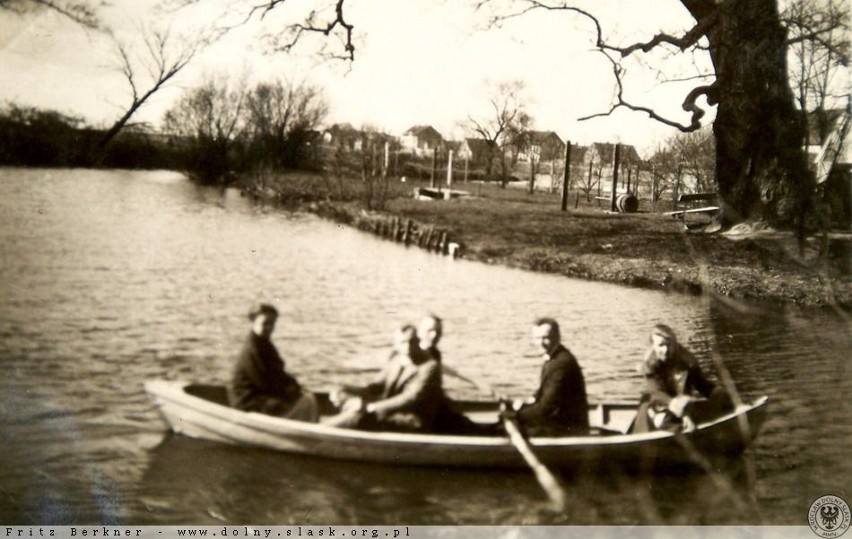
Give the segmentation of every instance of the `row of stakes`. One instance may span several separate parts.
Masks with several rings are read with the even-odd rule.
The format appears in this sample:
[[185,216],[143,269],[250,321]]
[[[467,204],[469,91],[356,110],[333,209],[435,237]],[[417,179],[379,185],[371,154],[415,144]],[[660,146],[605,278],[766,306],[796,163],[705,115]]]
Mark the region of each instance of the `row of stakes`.
[[461,255],[461,247],[459,243],[451,241],[448,231],[431,227],[418,228],[416,224],[410,219],[403,220],[397,216],[390,218],[378,218],[373,223],[373,233],[396,242],[403,243],[407,246],[414,245],[426,250],[450,256],[456,258]]

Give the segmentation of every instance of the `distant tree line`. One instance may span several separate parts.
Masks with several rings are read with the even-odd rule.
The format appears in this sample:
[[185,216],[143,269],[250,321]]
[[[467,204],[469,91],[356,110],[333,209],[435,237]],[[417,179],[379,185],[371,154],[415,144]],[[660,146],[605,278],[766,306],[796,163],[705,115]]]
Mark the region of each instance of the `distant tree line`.
[[132,126],[116,136],[110,145],[104,148],[98,148],[105,131],[86,126],[81,119],[55,111],[8,104],[0,107],[0,165],[15,166],[134,168],[148,169],[176,167],[180,161],[176,149],[137,126]]
[[197,181],[208,184],[228,179],[236,174],[291,169],[310,170],[319,168],[321,135],[317,129],[328,113],[328,106],[323,92],[317,87],[280,80],[259,83],[248,89],[227,78],[210,76],[196,87],[188,89],[166,114],[163,122],[165,131],[179,141],[182,168]]
[[262,82],[247,90],[223,78],[209,77],[199,85],[188,90],[165,115],[162,133],[132,125],[124,128],[105,146],[102,142],[107,131],[85,126],[82,120],[59,112],[9,104],[0,109],[0,165],[64,167],[161,168],[181,170],[200,183],[209,184],[228,181],[236,175],[261,171],[292,169],[313,170],[320,168],[320,137],[317,127],[327,114],[328,107],[321,90],[309,85],[297,85],[284,81]]

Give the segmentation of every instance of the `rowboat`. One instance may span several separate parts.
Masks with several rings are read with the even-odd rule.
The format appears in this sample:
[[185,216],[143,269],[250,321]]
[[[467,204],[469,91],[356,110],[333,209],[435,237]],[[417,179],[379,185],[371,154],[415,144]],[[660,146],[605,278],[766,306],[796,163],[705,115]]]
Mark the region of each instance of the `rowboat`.
[[[195,438],[326,458],[401,465],[456,467],[520,468],[527,465],[507,436],[473,436],[359,431],[241,411],[228,406],[225,386],[152,379],[144,388],[173,432]],[[562,470],[597,463],[637,463],[696,464],[696,460],[715,455],[733,456],[742,452],[756,436],[766,416],[767,397],[760,397],[724,415],[705,419],[701,417],[700,406],[693,416],[697,428],[691,432],[674,434],[667,431],[630,434],[628,430],[635,416],[638,403],[603,403],[589,406],[591,433],[585,436],[559,437],[530,437],[529,444],[543,464]],[[498,421],[499,404],[494,401],[453,401],[456,408],[475,421],[484,423]],[[328,405],[327,395],[317,393],[321,411]]]

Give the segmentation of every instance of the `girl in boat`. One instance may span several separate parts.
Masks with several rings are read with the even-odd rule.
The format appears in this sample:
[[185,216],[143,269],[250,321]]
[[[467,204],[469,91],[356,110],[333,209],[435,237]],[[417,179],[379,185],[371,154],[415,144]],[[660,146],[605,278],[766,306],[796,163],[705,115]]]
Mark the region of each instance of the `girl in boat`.
[[651,346],[642,362],[640,368],[647,385],[640,402],[632,432],[646,432],[659,429],[670,430],[693,430],[695,426],[691,416],[699,395],[707,399],[706,411],[713,415],[732,408],[731,400],[726,392],[708,379],[700,367],[695,357],[689,350],[679,343],[673,330],[667,325],[659,324],[653,327],[651,335]]

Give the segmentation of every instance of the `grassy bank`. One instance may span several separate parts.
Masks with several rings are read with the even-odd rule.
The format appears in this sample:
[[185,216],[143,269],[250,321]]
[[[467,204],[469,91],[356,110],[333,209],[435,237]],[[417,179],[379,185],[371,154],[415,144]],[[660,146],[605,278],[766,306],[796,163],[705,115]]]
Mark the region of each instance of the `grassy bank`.
[[[263,193],[280,201],[309,203],[313,211],[334,219],[367,228],[363,223],[374,215],[390,215],[411,220],[421,227],[432,226],[447,230],[462,246],[464,258],[526,269],[631,286],[691,293],[708,293],[735,299],[757,300],[803,306],[832,306],[848,309],[852,304],[849,234],[809,238],[801,251],[792,234],[764,230],[745,234],[709,234],[689,232],[680,221],[648,208],[644,199],[637,214],[608,213],[593,200],[590,204],[572,197],[568,212],[562,212],[560,196],[541,192],[531,195],[522,189],[485,184],[456,184],[455,189],[463,189],[476,196],[445,201],[416,201],[412,196],[413,187],[425,184],[393,180],[382,186],[382,201],[375,199],[376,185],[366,186],[364,182],[288,174],[264,181]],[[365,212],[369,195],[371,212]]]

